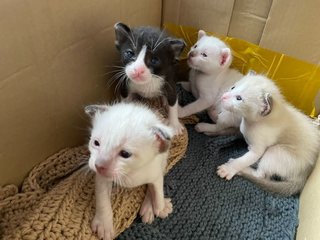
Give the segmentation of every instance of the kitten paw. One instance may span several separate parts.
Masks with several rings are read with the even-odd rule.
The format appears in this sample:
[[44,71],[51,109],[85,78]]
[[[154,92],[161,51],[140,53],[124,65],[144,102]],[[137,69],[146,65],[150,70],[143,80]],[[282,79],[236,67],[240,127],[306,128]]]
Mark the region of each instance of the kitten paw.
[[209,134],[214,134],[216,129],[216,128],[215,124],[211,124],[202,122],[200,123],[199,123],[195,125],[195,129],[197,132]]
[[195,130],[200,133],[205,132],[207,132],[207,126],[206,128],[207,123],[197,123],[195,126]]
[[228,164],[225,164],[218,166],[217,174],[222,178],[226,178],[227,180],[231,180],[235,174],[237,174],[238,171],[232,167]]
[[142,218],[142,220],[144,223],[151,224],[153,222],[154,218],[154,213],[152,203],[149,197],[148,198],[146,197],[142,205],[139,213]]
[[114,236],[114,232],[112,219],[108,220],[108,218],[107,217],[103,217],[99,215],[95,215],[95,216],[92,222],[91,227],[92,231],[97,234],[99,239],[108,240],[112,240]]
[[160,212],[159,210],[159,214],[157,216],[163,219],[164,218],[168,217],[169,214],[172,213],[173,209],[173,206],[170,198],[165,198],[164,201],[165,201],[165,205],[163,209]]
[[174,134],[177,135],[181,135],[183,131],[184,127],[179,121],[174,122],[169,124],[174,130]]

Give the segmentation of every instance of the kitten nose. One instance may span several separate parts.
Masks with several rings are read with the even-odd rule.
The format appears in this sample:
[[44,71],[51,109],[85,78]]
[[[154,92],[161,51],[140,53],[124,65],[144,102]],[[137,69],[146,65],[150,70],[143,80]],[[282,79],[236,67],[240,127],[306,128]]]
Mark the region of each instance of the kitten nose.
[[189,52],[188,57],[190,58],[195,56],[195,55],[194,51],[190,51],[192,52]]
[[134,77],[134,78],[138,78],[142,76],[140,75],[143,75],[145,71],[145,68],[143,67],[138,67],[134,69],[134,75],[133,73]]
[[100,166],[96,164],[95,165],[96,169],[99,174],[103,174],[107,169],[106,167]]
[[224,93],[221,98],[223,100],[225,100],[229,98],[230,96],[231,95],[227,92],[228,93]]

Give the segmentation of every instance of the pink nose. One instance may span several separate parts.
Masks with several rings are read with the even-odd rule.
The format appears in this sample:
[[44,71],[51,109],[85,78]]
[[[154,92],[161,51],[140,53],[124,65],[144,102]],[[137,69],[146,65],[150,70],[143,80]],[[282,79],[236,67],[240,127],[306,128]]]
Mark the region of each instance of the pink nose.
[[133,78],[141,78],[141,77],[145,72],[145,68],[143,67],[137,67],[139,68],[135,68],[133,74]]
[[96,169],[99,174],[103,174],[107,169],[106,167],[100,166],[96,164],[95,165]]
[[221,98],[222,100],[226,100],[226,99],[230,98],[230,94],[227,92],[228,93],[224,93]]
[[192,50],[190,53],[189,51],[188,57],[189,59],[195,56],[195,54]]

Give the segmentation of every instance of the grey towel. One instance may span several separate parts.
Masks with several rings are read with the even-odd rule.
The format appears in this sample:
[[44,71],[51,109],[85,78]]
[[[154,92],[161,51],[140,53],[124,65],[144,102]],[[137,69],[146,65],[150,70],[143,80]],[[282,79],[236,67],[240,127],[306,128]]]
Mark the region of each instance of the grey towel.
[[[144,224],[138,216],[132,226],[120,235],[118,239],[132,240],[137,239],[153,240],[160,239],[207,240],[250,239],[254,240],[261,239],[294,239],[298,220],[298,213],[299,201],[298,197],[290,197],[286,198],[273,195],[262,190],[246,180],[236,175],[230,182],[219,178],[216,173],[217,166],[225,162],[231,157],[237,157],[243,155],[247,150],[247,146],[241,135],[210,137],[195,132],[194,126],[187,126],[189,135],[189,144],[186,156],[169,173],[165,178],[165,194],[172,199],[174,211],[167,219],[157,219],[150,225]],[[184,91],[178,85],[178,91],[183,100],[182,105],[194,100],[192,96]],[[203,113],[201,116],[202,120],[209,120]]]

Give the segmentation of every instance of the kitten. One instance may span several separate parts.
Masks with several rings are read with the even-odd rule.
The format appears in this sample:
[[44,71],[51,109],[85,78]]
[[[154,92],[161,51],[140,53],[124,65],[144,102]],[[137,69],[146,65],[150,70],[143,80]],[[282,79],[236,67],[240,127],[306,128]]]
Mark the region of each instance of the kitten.
[[[286,196],[297,194],[302,190],[308,177],[313,169],[319,153],[320,145],[319,132],[308,117],[286,102],[279,90],[272,80],[260,75],[254,76],[248,75],[235,84],[230,91],[222,95],[222,104],[224,108],[234,113],[241,114],[242,118],[240,130],[249,146],[249,151],[241,157],[235,159],[231,159],[225,164],[219,166],[217,172],[220,177],[230,180],[235,174],[242,175],[266,190]],[[249,166],[259,161],[258,166],[256,170]],[[276,176],[282,181],[271,181]]]
[[96,188],[95,192],[96,196],[96,213],[91,225],[93,232],[97,232],[100,239],[112,239],[114,235],[113,224],[113,216],[111,204],[111,193],[113,183],[121,186],[130,188],[145,184],[148,184],[146,196],[140,210],[143,222],[147,223],[151,223],[156,215],[161,218],[167,217],[172,211],[172,207],[171,200],[164,197],[163,183],[164,179],[164,173],[169,152],[170,140],[173,134],[173,130],[169,127],[163,124],[159,118],[147,107],[134,103],[128,103],[122,102],[111,106],[105,105],[90,105],[85,108],[85,112],[92,117],[92,126],[91,135],[89,143],[90,156],[89,161],[89,167],[96,172]]
[[183,128],[178,119],[178,107],[176,91],[175,74],[179,57],[185,46],[184,40],[169,37],[165,32],[153,27],[139,27],[130,29],[128,26],[122,23],[118,23],[114,25],[116,38],[115,44],[120,53],[122,62],[124,66],[124,71],[120,91],[122,97],[130,99],[136,94],[145,98],[149,98],[163,96],[164,102],[169,104],[169,108],[168,119],[169,123],[175,130],[176,134],[181,134]]
[[221,109],[220,99],[223,92],[230,88],[239,79],[244,76],[237,71],[229,68],[232,62],[232,56],[231,51],[224,42],[217,38],[211,36],[207,36],[203,30],[199,30],[198,35],[198,40],[188,53],[188,64],[190,68],[189,77],[189,82],[182,82],[182,87],[186,90],[191,92],[198,99],[187,106],[179,107],[178,114],[180,118],[188,116],[202,111],[207,109],[208,114],[215,124],[203,123],[198,123],[194,128],[199,132],[203,132],[209,135],[225,134],[234,132],[234,128],[239,128],[241,118],[235,114]]

